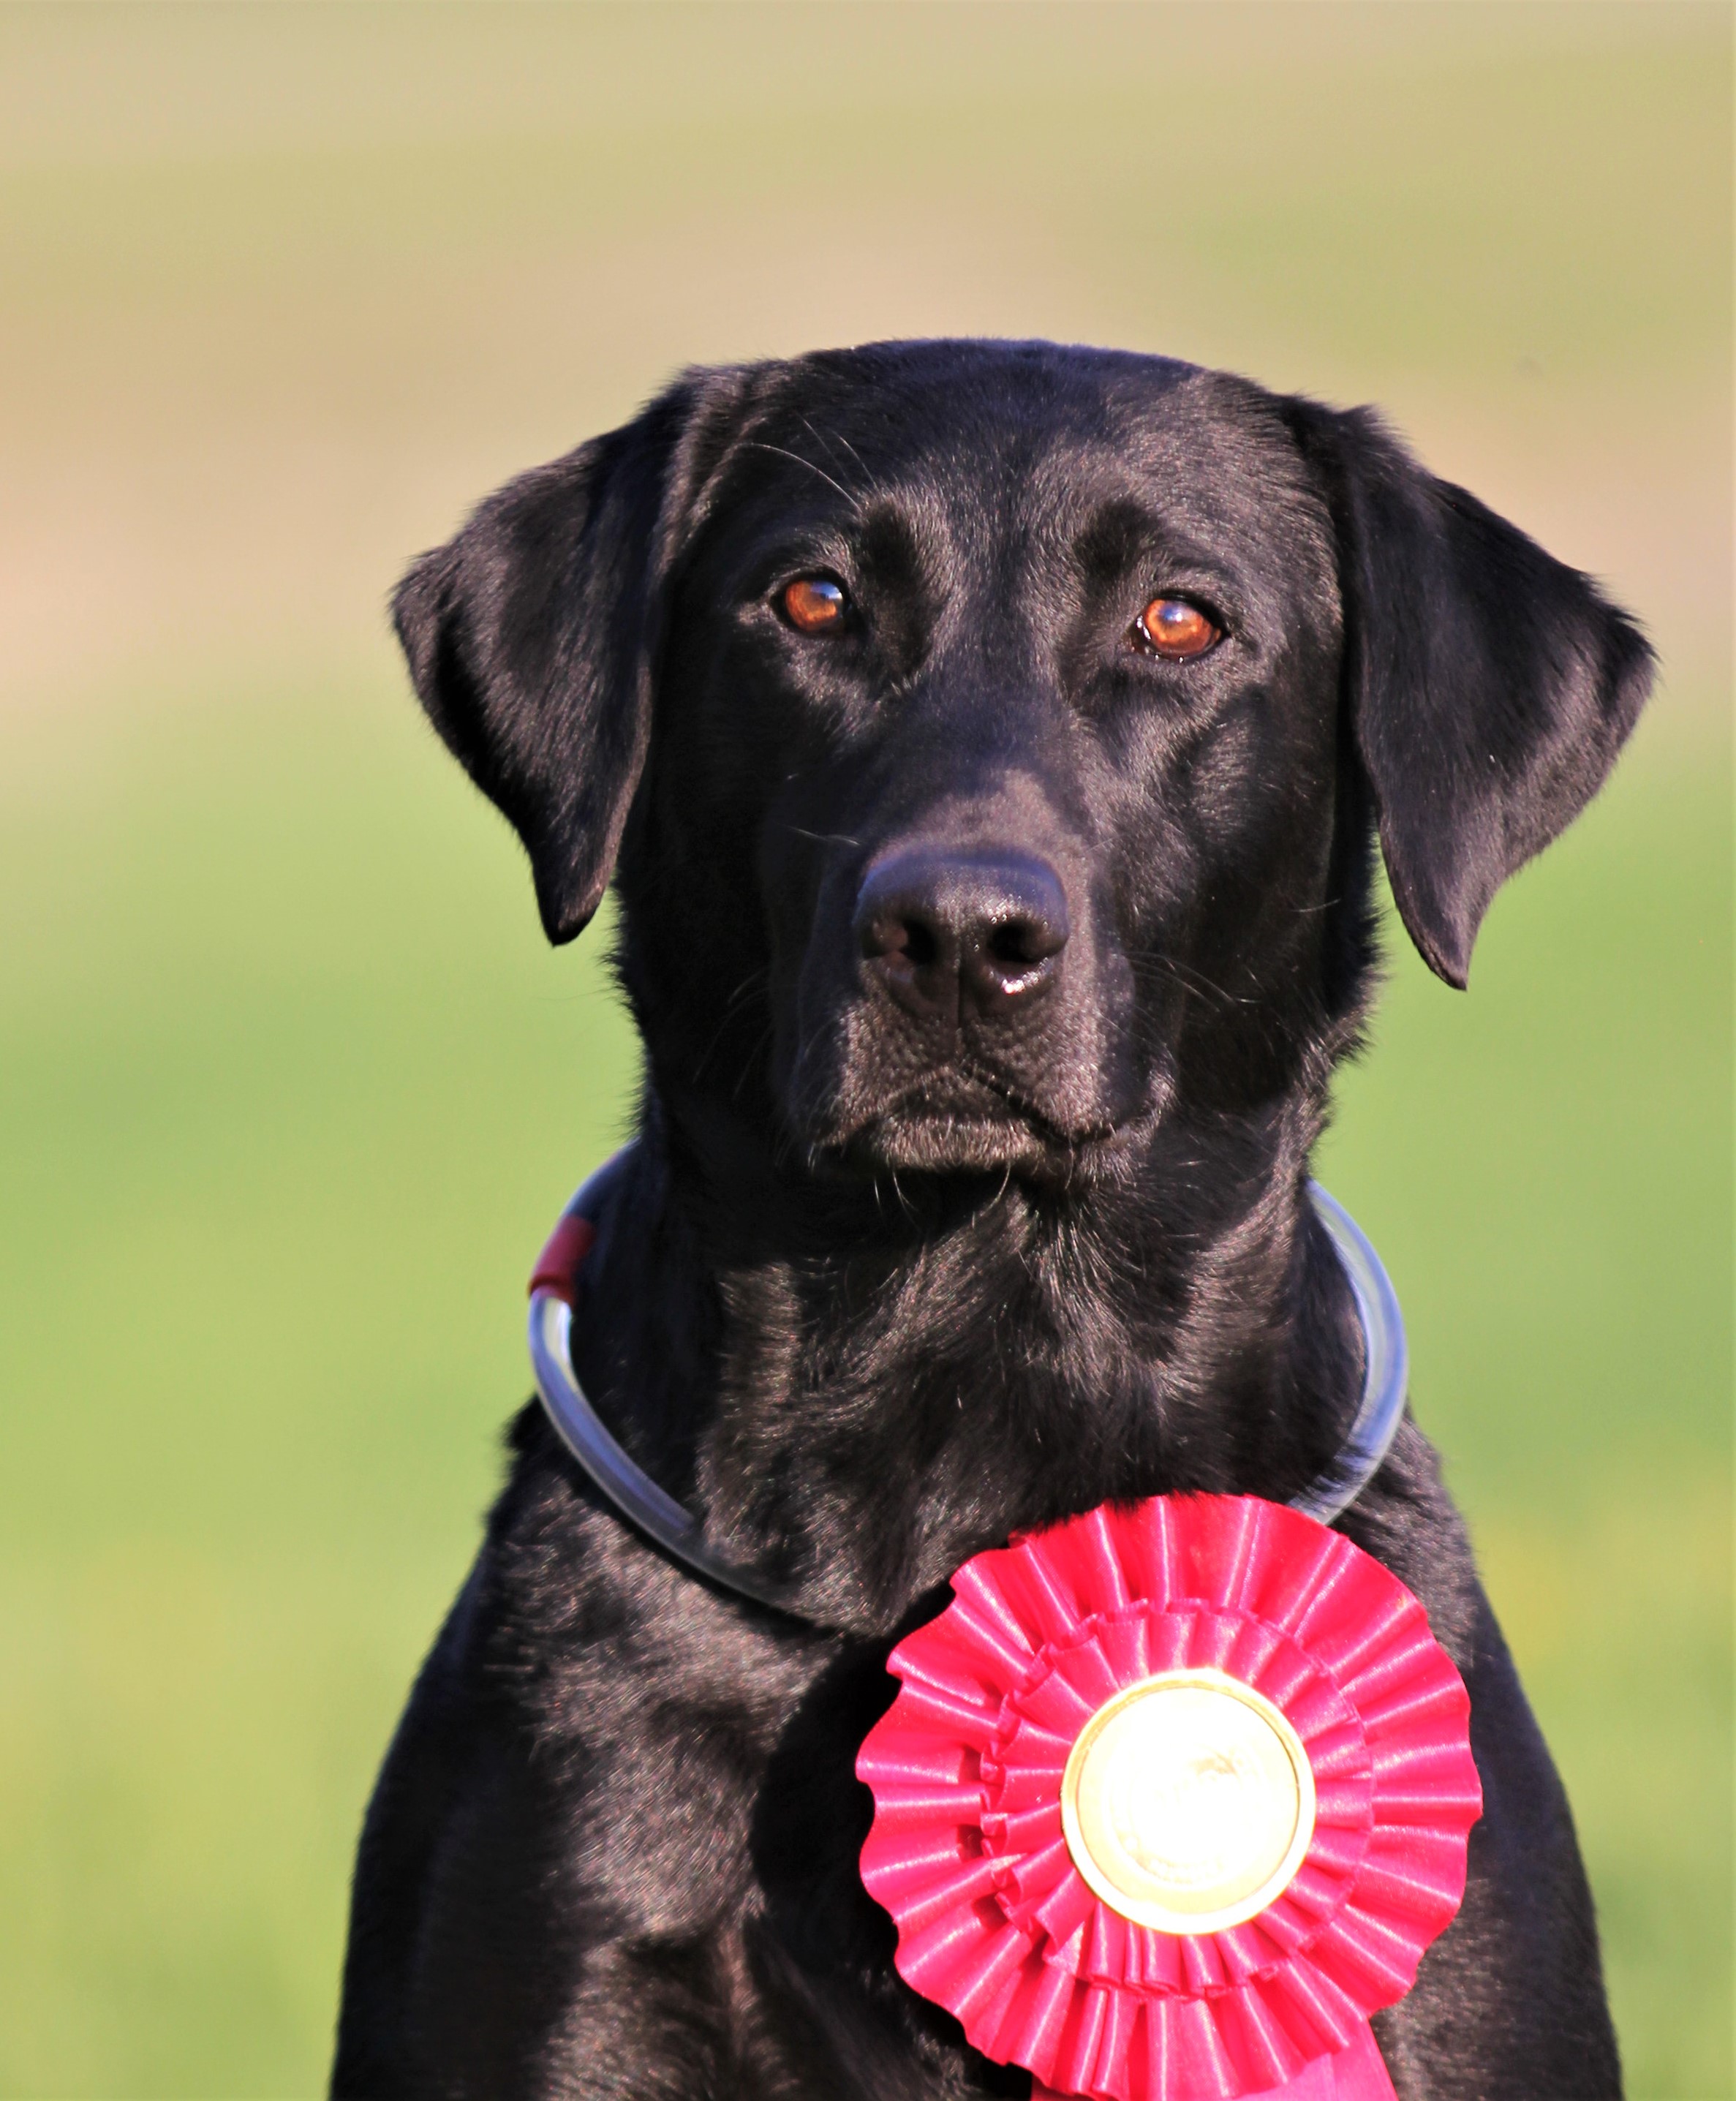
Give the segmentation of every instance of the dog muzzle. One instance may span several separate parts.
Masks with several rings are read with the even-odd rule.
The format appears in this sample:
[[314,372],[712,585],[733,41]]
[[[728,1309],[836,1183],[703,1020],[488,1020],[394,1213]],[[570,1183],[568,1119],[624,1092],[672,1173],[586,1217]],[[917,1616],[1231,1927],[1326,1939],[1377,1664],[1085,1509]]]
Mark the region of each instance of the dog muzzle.
[[[1313,1183],[1309,1193],[1349,1278],[1364,1335],[1364,1393],[1333,1465],[1288,1506],[1252,1497],[1172,1495],[1098,1509],[970,1559],[952,1576],[953,1603],[891,1652],[899,1695],[864,1743],[855,1769],[875,1799],[861,1875],[898,1926],[897,1969],[911,1987],[954,2014],[978,2050],[1032,2072],[1035,2101],[1396,2101],[1369,2019],[1411,1989],[1422,1954],[1456,1915],[1464,1891],[1468,1833],[1482,1808],[1464,1684],[1411,1592],[1330,1524],[1379,1470],[1403,1413],[1407,1369],[1402,1318],[1385,1271],[1347,1212]],[[663,1550],[710,1581],[786,1612],[775,1583],[714,1553],[699,1521],[636,1466],[594,1413],[571,1365],[571,1303],[604,1195],[627,1156],[619,1154],[573,1198],[532,1274],[530,1343],[539,1391],[558,1433],[596,1484]]]

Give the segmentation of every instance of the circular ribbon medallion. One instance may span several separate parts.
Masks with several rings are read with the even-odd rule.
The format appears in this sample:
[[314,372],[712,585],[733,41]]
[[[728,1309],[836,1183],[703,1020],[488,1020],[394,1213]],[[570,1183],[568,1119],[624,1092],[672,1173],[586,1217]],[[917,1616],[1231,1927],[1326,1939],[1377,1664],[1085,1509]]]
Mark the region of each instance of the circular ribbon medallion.
[[1028,2068],[1034,2096],[1133,2101],[1394,2101],[1369,2016],[1405,1995],[1424,1951],[1458,1910],[1481,1792],[1469,1743],[1469,1696],[1416,1597],[1351,1541],[1298,1511],[1257,1499],[1186,1495],[1102,1508],[975,1556],[954,1573],[952,1604],[892,1651],[899,1695],[864,1741],[856,1770],[876,1798],[862,1878],[897,1924],[899,1975],[961,2020],[967,2041],[992,2059]]
[[1252,1687],[1214,1668],[1166,1670],[1123,1687],[1084,1723],[1067,1762],[1061,1788],[1061,1819],[1068,1851],[1081,1878],[1104,1903],[1131,1922],[1169,1933],[1204,1935],[1238,1925],[1262,1912],[1292,1881],[1313,1841],[1316,1807],[1313,1771],[1299,1736],[1282,1711]]

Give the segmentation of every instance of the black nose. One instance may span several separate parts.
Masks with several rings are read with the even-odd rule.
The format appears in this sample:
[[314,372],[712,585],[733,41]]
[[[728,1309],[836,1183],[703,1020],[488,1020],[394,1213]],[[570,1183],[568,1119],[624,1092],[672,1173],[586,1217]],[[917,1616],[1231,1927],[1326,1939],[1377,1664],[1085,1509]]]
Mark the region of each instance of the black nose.
[[869,865],[859,893],[853,927],[864,965],[908,1010],[923,1018],[1001,1012],[1016,1002],[1029,1002],[1049,987],[1070,932],[1067,902],[1060,878],[1046,862],[1016,852],[916,846],[901,849]]

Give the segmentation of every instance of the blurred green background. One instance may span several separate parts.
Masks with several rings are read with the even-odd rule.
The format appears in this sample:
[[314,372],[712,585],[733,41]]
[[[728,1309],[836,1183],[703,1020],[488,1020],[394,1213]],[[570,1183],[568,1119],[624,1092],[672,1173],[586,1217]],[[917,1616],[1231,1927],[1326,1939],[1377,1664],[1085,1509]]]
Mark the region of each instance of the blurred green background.
[[1411,1322],[1416,1411],[1440,1446],[1581,1824],[1633,2093],[1679,2099],[1731,2093],[1730,15],[1724,7],[1280,7],[23,9],[0,12],[0,2090],[11,2096],[310,2095],[324,2080],[357,1820],[411,1674],[465,1568],[498,1468],[497,1426],[528,1387],[519,1327],[525,1269],[568,1190],[623,1129],[634,1051],[586,943],[546,950],[517,847],[421,724],[386,635],[382,601],[400,566],[501,477],[622,418],[678,364],[903,333],[1037,334],[1173,352],[1390,411],[1428,458],[1608,583],[1646,619],[1664,655],[1663,692],[1611,789],[1495,906],[1467,997],[1436,985],[1398,938],[1373,1056],[1346,1078],[1321,1170],[1383,1248]]

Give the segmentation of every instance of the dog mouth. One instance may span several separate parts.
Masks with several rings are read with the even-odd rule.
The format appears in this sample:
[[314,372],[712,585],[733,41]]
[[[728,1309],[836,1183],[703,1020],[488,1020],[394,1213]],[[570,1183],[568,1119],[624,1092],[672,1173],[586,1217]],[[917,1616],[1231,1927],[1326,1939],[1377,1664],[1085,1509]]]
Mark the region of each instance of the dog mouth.
[[1080,1123],[1062,1123],[999,1075],[977,1066],[963,1066],[931,1074],[818,1139],[810,1150],[815,1161],[848,1171],[943,1174],[1019,1174],[1046,1181],[1070,1181],[1084,1163],[1123,1136],[1139,1118],[1102,1117]]

